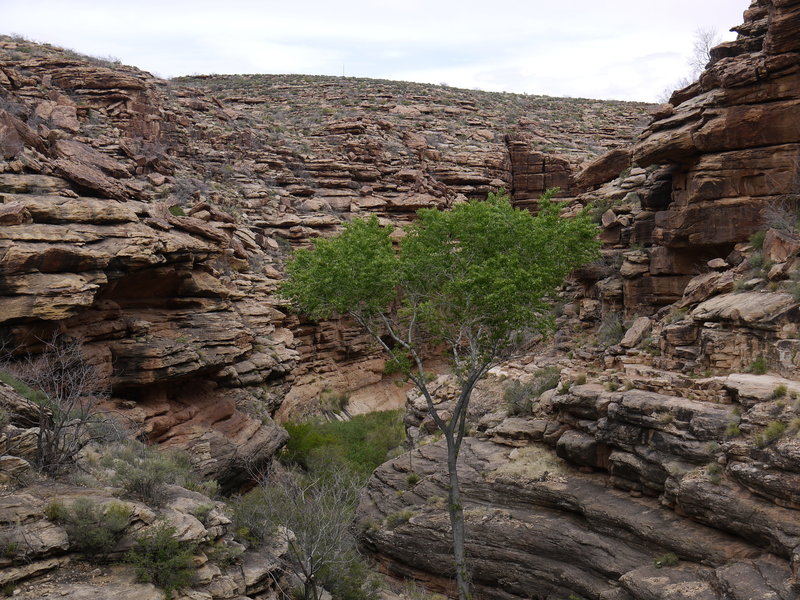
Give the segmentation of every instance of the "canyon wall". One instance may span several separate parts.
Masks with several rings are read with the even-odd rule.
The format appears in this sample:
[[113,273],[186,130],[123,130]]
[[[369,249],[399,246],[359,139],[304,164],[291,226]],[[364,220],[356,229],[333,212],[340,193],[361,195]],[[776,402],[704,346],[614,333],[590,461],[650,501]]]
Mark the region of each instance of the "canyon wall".
[[[572,187],[580,204],[595,202],[603,230],[604,260],[578,272],[552,344],[496,371],[476,394],[460,469],[467,526],[467,546],[477,595],[488,598],[580,598],[624,600],[798,598],[800,532],[797,528],[800,410],[797,400],[800,236],[796,213],[800,200],[800,93],[800,3],[795,0],[755,0],[745,14],[737,40],[717,47],[699,81],[673,94],[635,144],[595,159],[573,174]],[[389,574],[417,578],[433,588],[453,593],[444,451],[414,394],[409,394],[407,423],[419,447],[377,469],[361,501],[364,544]],[[512,415],[503,396],[509,379],[527,382],[545,365],[562,369],[559,388],[528,398],[533,408]],[[607,324],[623,327],[622,314],[629,318],[619,337],[602,341]],[[434,384],[443,407],[453,393],[445,379]]]
[[354,391],[351,407],[354,411],[402,405],[404,391],[384,381],[383,360],[358,329],[345,322],[309,323],[290,313],[276,295],[282,263],[291,248],[336,231],[344,220],[369,213],[399,228],[421,207],[446,205],[505,187],[524,203],[550,185],[568,186],[570,169],[587,158],[627,142],[643,127],[646,105],[487,93],[405,83],[302,76],[210,76],[165,82],[139,70],[20,39],[0,37],[0,324],[6,349],[36,352],[56,331],[81,340],[87,357],[107,381],[111,394],[109,405],[151,441],[189,450],[197,470],[234,488],[253,466],[269,460],[286,435],[272,420],[310,413],[323,393]]

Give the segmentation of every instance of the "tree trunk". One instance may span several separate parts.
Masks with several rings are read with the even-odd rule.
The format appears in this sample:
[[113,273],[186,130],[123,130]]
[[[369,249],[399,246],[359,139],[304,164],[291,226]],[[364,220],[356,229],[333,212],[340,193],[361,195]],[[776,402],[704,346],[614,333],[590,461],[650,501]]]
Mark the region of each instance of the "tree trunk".
[[447,436],[447,463],[449,479],[448,509],[452,532],[453,549],[458,596],[459,600],[471,600],[472,596],[470,589],[469,575],[466,563],[465,548],[465,527],[463,509],[461,503],[459,482],[457,470],[458,449],[452,435]]

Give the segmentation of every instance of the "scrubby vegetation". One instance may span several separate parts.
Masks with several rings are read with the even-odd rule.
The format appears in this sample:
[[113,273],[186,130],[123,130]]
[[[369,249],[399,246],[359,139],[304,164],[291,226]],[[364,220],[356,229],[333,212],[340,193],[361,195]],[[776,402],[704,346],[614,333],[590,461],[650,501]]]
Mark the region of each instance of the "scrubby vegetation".
[[57,501],[48,505],[45,510],[46,517],[64,527],[69,537],[70,548],[83,554],[95,562],[106,562],[110,554],[122,537],[132,515],[132,508],[125,503],[114,501],[107,503],[101,503],[82,496],[67,504]]
[[531,414],[533,403],[537,401],[543,392],[557,387],[560,379],[560,369],[556,367],[546,367],[537,371],[531,381],[524,383],[517,380],[511,381],[504,390],[503,396],[509,415],[513,416]]
[[389,452],[402,445],[405,438],[401,411],[386,411],[354,416],[351,420],[345,421],[286,423],[285,427],[291,436],[281,455],[281,460],[287,464],[300,466],[305,469],[312,469],[321,462],[338,461],[362,476],[368,476],[374,469],[385,461]]
[[165,523],[160,523],[154,527],[147,533],[137,538],[135,547],[129,551],[125,560],[133,565],[138,581],[148,583],[152,583],[163,589],[167,600],[171,599],[173,591],[191,584],[194,572],[193,561],[193,556],[196,549],[193,544],[180,541],[175,537],[176,531],[174,527]]
[[189,457],[184,453],[159,450],[136,441],[132,440],[108,448],[100,464],[113,472],[112,482],[122,487],[134,497],[148,504],[160,506],[164,501],[168,484],[177,484],[186,487],[196,482],[196,478],[192,473]]

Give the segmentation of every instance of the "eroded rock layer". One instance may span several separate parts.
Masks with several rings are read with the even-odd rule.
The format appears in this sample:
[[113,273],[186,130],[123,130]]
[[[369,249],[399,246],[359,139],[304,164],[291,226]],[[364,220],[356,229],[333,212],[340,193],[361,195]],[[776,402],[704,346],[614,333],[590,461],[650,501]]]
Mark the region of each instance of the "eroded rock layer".
[[415,84],[299,76],[202,77],[166,82],[136,69],[5,36],[0,41],[0,324],[11,347],[31,351],[54,330],[82,339],[86,355],[108,381],[113,409],[124,412],[153,441],[190,450],[198,470],[234,486],[251,461],[265,461],[286,438],[270,417],[300,415],[324,392],[363,390],[353,398],[359,410],[403,404],[403,390],[384,384],[383,363],[358,329],[345,322],[307,323],[289,314],[274,295],[286,250],[337,230],[344,220],[370,212],[398,227],[408,222],[419,207],[443,206],[505,187],[524,203],[552,184],[568,188],[570,168],[586,158],[629,141],[642,128],[646,105],[475,92]]
[[[488,598],[696,599],[723,600],[799,598],[800,538],[798,497],[800,406],[797,402],[800,233],[795,212],[800,201],[800,136],[798,130],[800,1],[756,0],[745,13],[738,40],[718,47],[700,81],[675,93],[631,149],[620,149],[586,164],[571,180],[581,203],[595,202],[605,244],[604,259],[576,273],[578,300],[566,304],[554,345],[497,373],[526,382],[541,365],[561,367],[561,385],[510,406],[500,378],[470,411],[474,436],[465,442],[460,471],[467,522],[467,544],[477,595]],[[390,574],[414,577],[440,590],[453,593],[443,447],[420,398],[410,395],[406,423],[419,448],[380,467],[360,502],[365,544]],[[437,380],[434,400],[445,410],[454,389]]]
[[[744,14],[745,23],[733,29],[739,33],[738,40],[722,44],[712,51],[712,60],[697,82],[673,94],[669,104],[664,105],[627,155],[617,152],[588,165],[573,179],[577,188],[596,188],[582,200],[604,199],[610,212],[604,219],[604,241],[619,247],[635,244],[646,251],[623,276],[624,307],[629,314],[649,312],[678,300],[690,278],[703,270],[707,260],[729,255],[737,243],[745,242],[753,233],[771,226],[783,213],[795,211],[800,193],[800,74],[797,29],[800,7],[792,0],[755,0]],[[632,165],[619,181],[601,186]]]

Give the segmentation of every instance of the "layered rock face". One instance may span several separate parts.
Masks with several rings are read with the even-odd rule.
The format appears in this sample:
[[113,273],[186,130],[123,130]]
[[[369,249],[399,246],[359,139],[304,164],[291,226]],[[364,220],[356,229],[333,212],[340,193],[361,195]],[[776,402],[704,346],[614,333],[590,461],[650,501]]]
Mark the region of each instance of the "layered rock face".
[[[562,386],[532,400],[531,413],[510,417],[502,407],[502,385],[478,393],[478,406],[472,413],[474,436],[464,443],[461,468],[468,548],[477,594],[486,598],[705,599],[797,599],[800,552],[797,493],[800,414],[797,382],[800,230],[794,212],[800,199],[797,116],[800,1],[757,0],[746,13],[738,41],[715,48],[713,62],[697,83],[676,93],[632,148],[618,150],[585,165],[571,180],[581,203],[598,202],[606,259],[577,273],[581,299],[567,306],[554,345],[502,372],[523,381],[549,361],[562,367]],[[366,544],[389,574],[414,577],[452,593],[444,447],[435,441],[383,465],[374,475],[360,503]],[[593,320],[617,311],[632,318],[626,333],[601,347],[591,331]],[[427,443],[433,430],[413,396],[409,403],[409,430]],[[757,231],[765,232],[759,240],[747,241]]]
[[629,314],[649,312],[678,300],[690,278],[704,269],[707,260],[728,255],[737,243],[746,241],[751,234],[769,227],[776,209],[795,210],[800,189],[800,131],[798,125],[800,86],[797,34],[798,7],[796,1],[754,1],[744,15],[745,23],[736,28],[739,38],[714,48],[711,62],[697,82],[674,93],[669,104],[662,107],[627,157],[617,152],[589,166],[574,178],[577,187],[595,187],[617,175],[621,167],[634,165],[625,188],[610,184],[601,187],[584,199],[601,197],[612,201],[604,235],[607,242],[621,246],[633,244],[646,248],[646,256],[637,258],[624,275],[624,306]]
[[[185,209],[170,211],[164,181],[175,166],[164,150],[162,122],[174,119],[163,107],[160,92],[151,78],[135,70],[104,66],[27,44],[5,42],[6,61],[0,64],[3,89],[0,136],[5,161],[0,164],[0,269],[0,320],[8,348],[34,349],[55,330],[82,340],[86,357],[107,381],[111,394],[110,405],[153,441],[189,450],[199,471],[233,486],[242,475],[242,459],[265,462],[287,437],[271,420],[272,406],[264,382],[283,379],[294,365],[293,334],[282,325],[285,316],[269,303],[278,276],[272,256],[257,243],[252,231],[236,224],[230,214],[197,199]],[[249,415],[239,409],[248,405],[258,408]],[[13,58],[21,52],[28,60]]]
[[[21,600],[68,598],[75,600],[163,600],[165,593],[151,583],[139,583],[131,568],[118,565],[94,567],[88,577],[80,565],[69,569],[71,563],[87,558],[96,561],[97,557],[90,554],[83,556],[74,549],[81,546],[80,541],[70,537],[64,527],[46,517],[55,502],[70,508],[77,501],[102,509],[122,507],[128,516],[116,545],[110,549],[109,557],[115,562],[122,560],[126,552],[135,547],[138,538],[150,535],[163,523],[175,529],[175,539],[195,546],[192,565],[194,569],[192,587],[177,592],[177,597],[209,600],[238,598],[244,600],[273,597],[280,585],[287,585],[279,565],[288,545],[277,540],[274,545],[249,552],[233,540],[231,520],[226,516],[224,505],[201,494],[171,485],[164,506],[155,508],[138,501],[116,499],[106,490],[55,484],[28,487],[24,492],[7,494],[0,498],[0,541],[4,550],[0,563],[0,583]],[[224,558],[226,554],[240,557],[234,564]],[[47,577],[24,581],[46,573]]]
[[[781,382],[794,390],[796,383],[765,376],[735,377],[699,382],[664,375],[659,382],[652,372],[638,378],[629,372],[634,389],[613,392],[596,383],[575,385],[566,393],[547,392],[536,402],[532,416],[514,418],[491,412],[478,421],[476,437],[467,439],[462,450],[460,472],[467,525],[467,548],[477,593],[486,598],[564,598],[572,594],[582,598],[750,600],[754,598],[796,599],[799,589],[794,583],[800,549],[795,482],[800,468],[797,457],[798,438],[750,437],[746,434],[765,430],[766,420],[793,412],[768,394]],[[452,584],[444,446],[439,442],[423,446],[380,467],[362,497],[361,512],[366,546],[391,575],[415,577],[447,592]]]
[[0,323],[10,345],[25,351],[56,330],[84,340],[86,355],[110,383],[112,407],[130,417],[152,441],[188,449],[200,471],[235,486],[242,471],[241,459],[265,461],[286,437],[270,420],[279,409],[282,417],[300,414],[326,390],[362,390],[363,409],[403,403],[402,391],[383,383],[383,363],[365,338],[347,322],[306,323],[287,313],[274,294],[287,249],[335,231],[344,220],[367,213],[400,227],[420,207],[443,206],[505,186],[523,203],[550,185],[567,185],[569,169],[584,159],[628,141],[640,130],[646,105],[483,93],[411,84],[292,76],[212,77],[165,82],[140,71],[21,40],[1,38],[0,55]]

